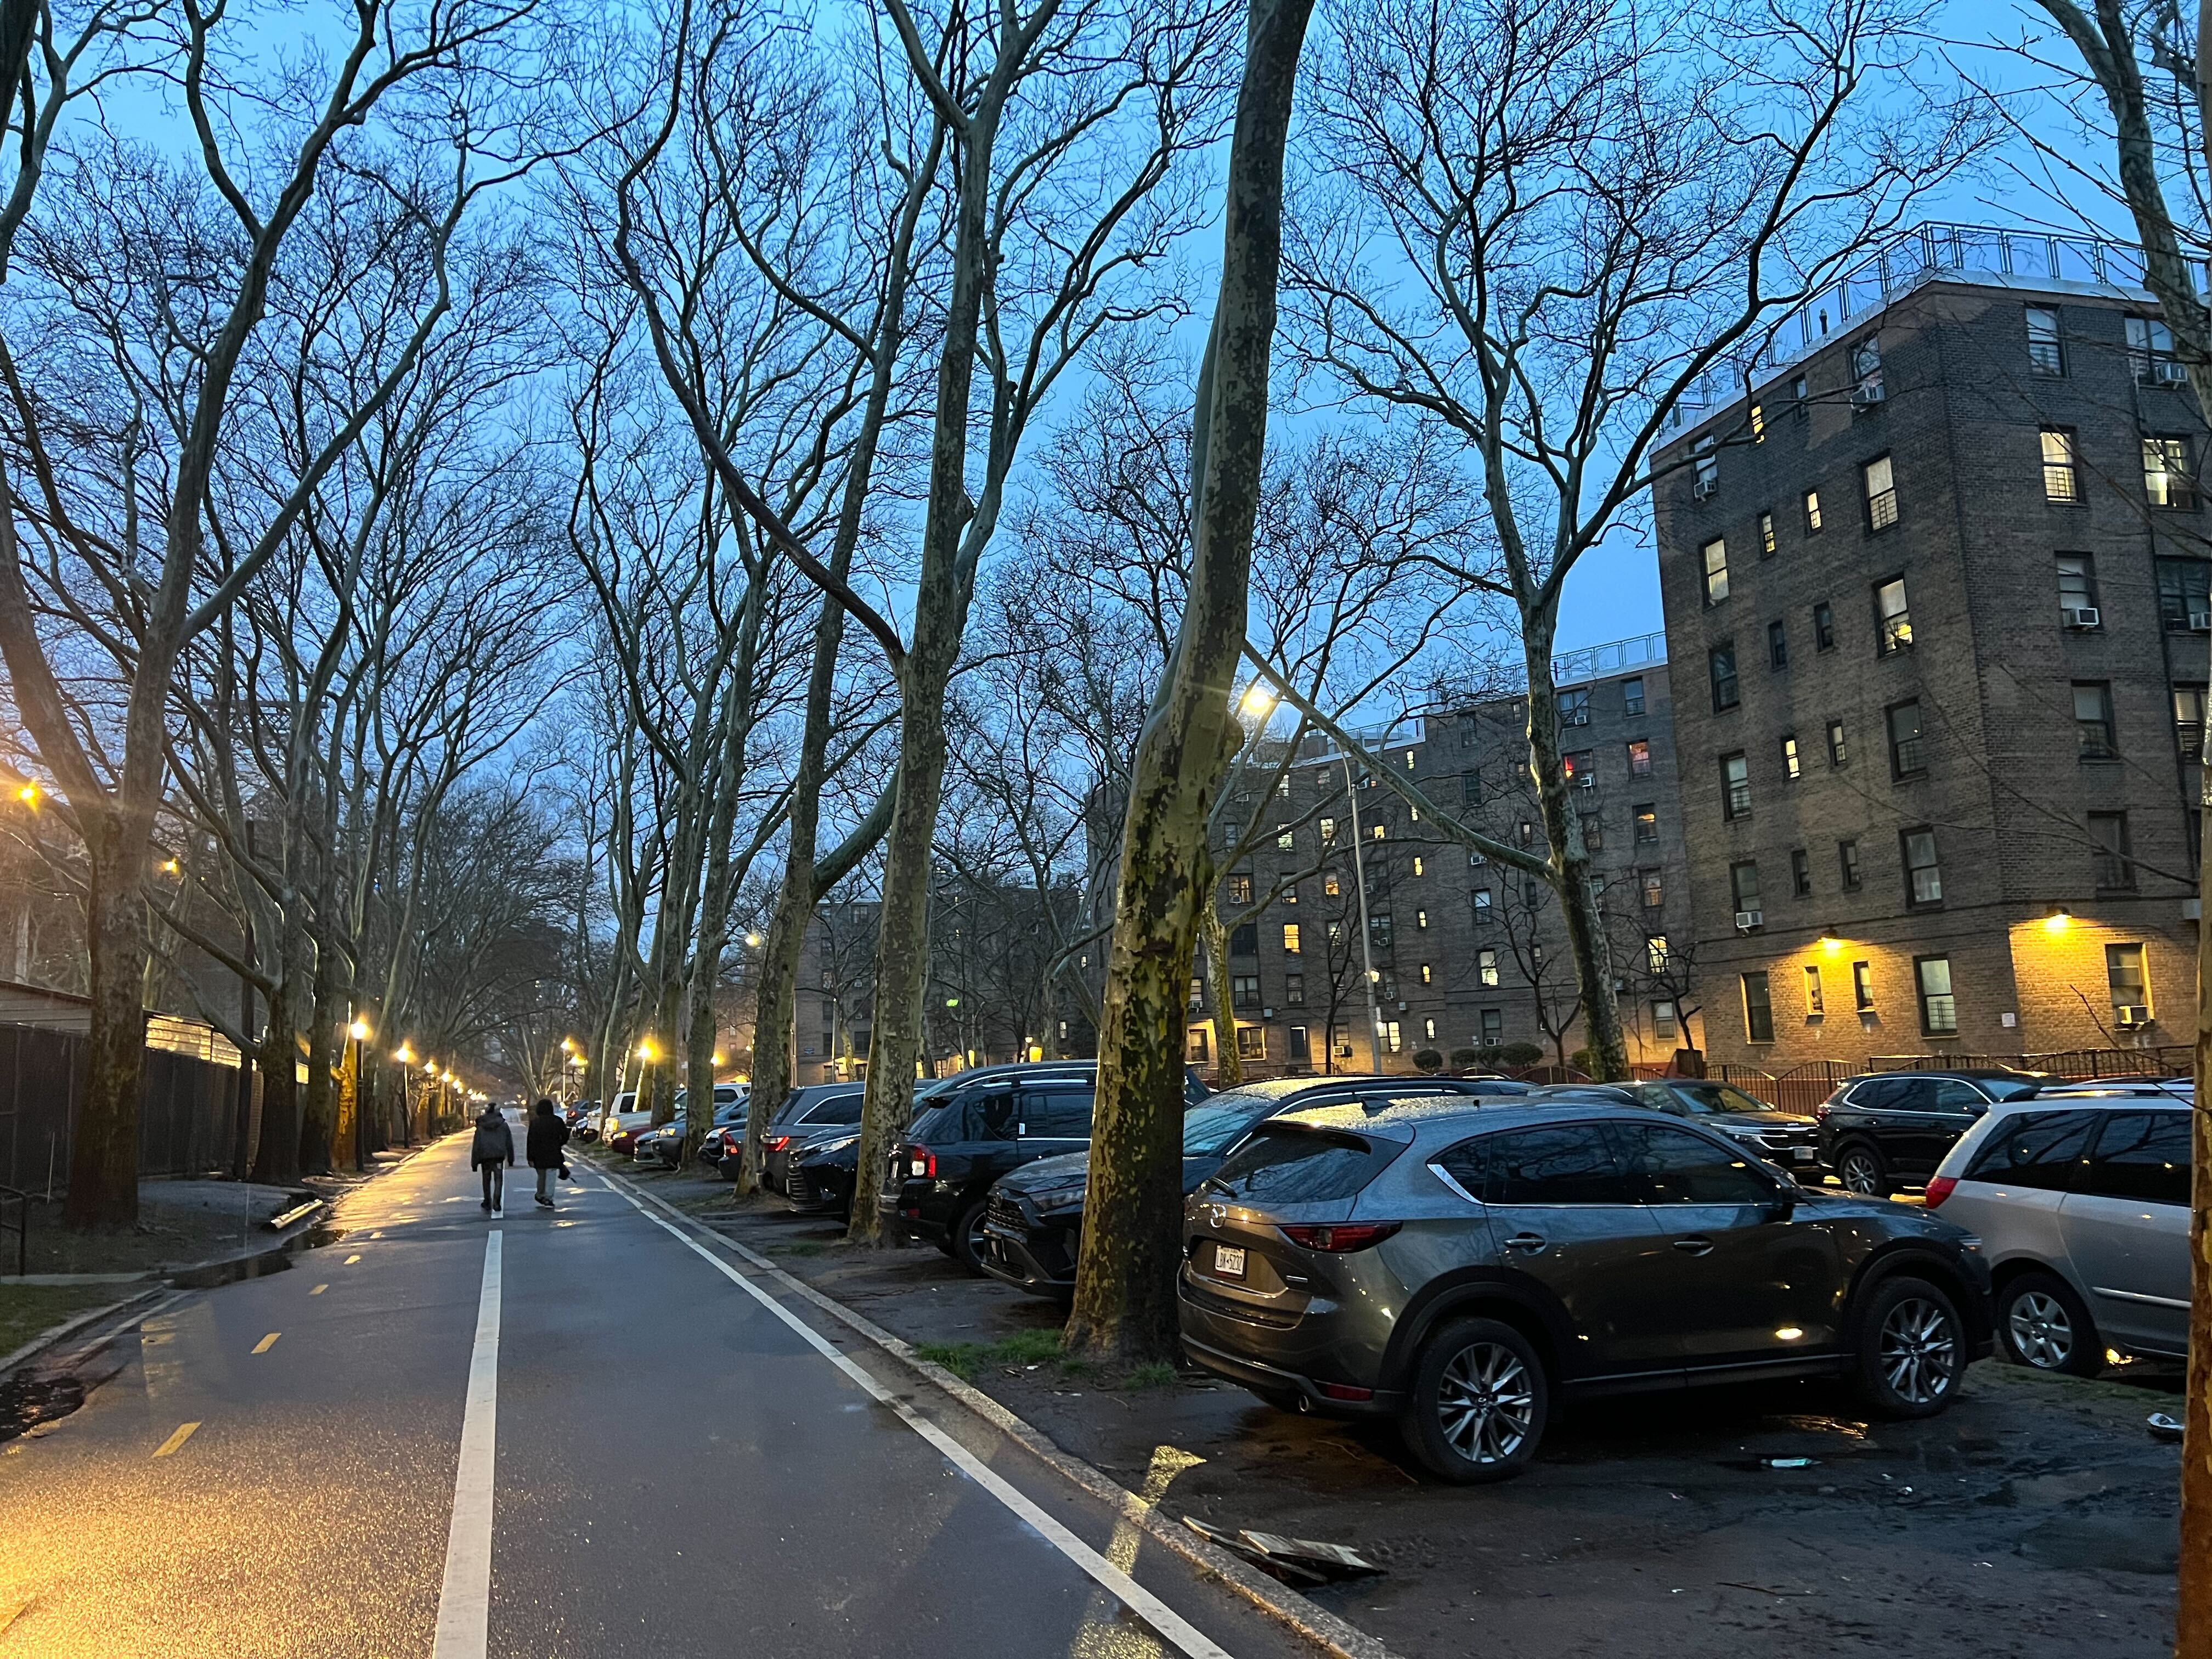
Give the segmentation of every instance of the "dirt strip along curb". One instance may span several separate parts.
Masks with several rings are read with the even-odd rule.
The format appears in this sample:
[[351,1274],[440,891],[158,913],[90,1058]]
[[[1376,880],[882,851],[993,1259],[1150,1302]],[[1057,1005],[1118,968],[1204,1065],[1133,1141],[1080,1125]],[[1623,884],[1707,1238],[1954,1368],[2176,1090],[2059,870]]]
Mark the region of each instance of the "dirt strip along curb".
[[142,1303],[172,1294],[169,1285],[157,1284],[122,1300],[81,1313],[43,1332],[14,1351],[0,1358],[0,1377],[3,1377],[81,1330]]
[[1340,1659],[1401,1659],[1384,1643],[1165,1516],[1102,1471],[1069,1452],[994,1398],[917,1354],[911,1345],[780,1267],[750,1248],[719,1231],[593,1159],[592,1165],[678,1223],[738,1255],[761,1273],[864,1336],[1175,1553],[1231,1588],[1284,1625]]

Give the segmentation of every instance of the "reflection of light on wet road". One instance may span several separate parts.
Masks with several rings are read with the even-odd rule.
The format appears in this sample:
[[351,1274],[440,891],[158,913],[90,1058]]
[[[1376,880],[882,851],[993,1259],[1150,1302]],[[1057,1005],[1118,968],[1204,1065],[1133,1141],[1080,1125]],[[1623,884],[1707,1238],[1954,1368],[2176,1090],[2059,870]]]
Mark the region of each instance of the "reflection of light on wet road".
[[[1070,1647],[1071,1659],[1159,1659],[1170,1650],[1156,1636],[1133,1621],[1118,1600],[1094,1594],[1091,1610]],[[1153,1453],[1137,1498],[1147,1508],[1156,1507],[1176,1476],[1206,1460],[1169,1445],[1161,1445]],[[1118,1516],[1103,1555],[1115,1568],[1133,1576],[1141,1534],[1133,1522],[1125,1516]]]

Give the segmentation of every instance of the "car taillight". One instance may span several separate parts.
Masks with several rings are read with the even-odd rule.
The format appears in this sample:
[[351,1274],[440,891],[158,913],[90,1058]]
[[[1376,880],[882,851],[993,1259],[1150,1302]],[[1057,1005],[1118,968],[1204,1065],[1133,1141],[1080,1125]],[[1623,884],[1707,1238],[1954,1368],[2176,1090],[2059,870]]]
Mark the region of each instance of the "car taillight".
[[1373,1399],[1372,1389],[1326,1382],[1318,1385],[1320,1391],[1325,1398],[1347,1401],[1368,1401]]
[[1824,1100],[1815,1106],[1814,1115],[1817,1121],[1824,1121],[1830,1112],[1832,1105],[1831,1102]]
[[765,1150],[771,1152],[778,1152],[787,1149],[794,1137],[787,1134],[770,1137],[765,1141]]
[[935,1179],[938,1170],[937,1160],[932,1150],[921,1146],[909,1146],[904,1154],[908,1174],[914,1178]]
[[1937,1176],[1929,1179],[1925,1189],[1925,1206],[1931,1210],[1940,1206],[1951,1194],[1957,1184],[1957,1178]]
[[1394,1235],[1403,1224],[1396,1222],[1320,1224],[1279,1224],[1279,1230],[1293,1243],[1322,1252],[1341,1253],[1364,1249]]

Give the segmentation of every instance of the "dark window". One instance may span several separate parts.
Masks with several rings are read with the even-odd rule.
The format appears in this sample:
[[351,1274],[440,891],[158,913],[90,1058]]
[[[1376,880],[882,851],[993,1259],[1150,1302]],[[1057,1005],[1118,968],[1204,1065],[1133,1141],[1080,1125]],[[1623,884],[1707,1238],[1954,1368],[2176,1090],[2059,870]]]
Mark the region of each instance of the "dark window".
[[2044,428],[2039,435],[2043,477],[2046,501],[2053,504],[2078,505],[2083,500],[2079,481],[2077,450],[2075,435],[2070,428]]
[[2197,506],[2194,470],[2189,439],[2179,436],[2149,436],[2141,440],[2146,495],[2151,507],[2172,510],[2191,510]]
[[1631,718],[1643,716],[1645,712],[1645,695],[1644,682],[1640,676],[1624,680],[1621,684],[1624,715]]
[[1719,762],[1723,788],[1723,814],[1725,818],[1735,819],[1747,816],[1753,809],[1747,757],[1740,752],[1722,757]]
[[2105,1113],[2092,1158],[2075,1182],[2074,1191],[2127,1200],[2184,1206],[2191,1201],[2191,1121],[2187,1112],[2169,1110]]
[[1401,1146],[1349,1134],[1320,1133],[1273,1122],[1263,1122],[1224,1163],[1208,1188],[1225,1189],[1231,1196],[1267,1204],[1341,1200],[1356,1195],[1399,1153]]
[[[978,1091],[966,1104],[961,1133],[972,1140],[1012,1140],[1015,1136],[1021,1120],[1019,1098],[1012,1089],[1004,1087]],[[940,1133],[951,1127],[949,1123],[934,1129]],[[921,1133],[922,1126],[917,1123],[915,1132]]]
[[1807,376],[1800,375],[1791,379],[1790,388],[1793,418],[1800,422],[1806,420],[1809,405],[1809,391]]
[[2072,704],[2077,731],[2080,758],[2086,760],[2112,759],[2117,754],[2109,683],[2100,682],[2075,682],[2071,687]]
[[2063,1192],[2070,1188],[2080,1162],[2087,1151],[2099,1114],[2080,1110],[2045,1112],[2026,1111],[2005,1115],[1976,1152],[1963,1178],[2022,1188]]
[[1849,756],[1845,724],[1838,720],[1827,722],[1826,733],[1827,748],[1832,767],[1841,768],[1848,764]]
[[1256,975],[1232,975],[1232,1006],[1242,1008],[1257,1007],[1261,1002],[1260,980]]
[[2212,629],[2212,563],[2199,560],[2160,558],[2156,562],[2160,617],[2166,632],[2203,632]]
[[1478,769],[1468,769],[1461,774],[1462,803],[1466,805],[1480,805],[1483,799],[1480,775]]
[[1788,665],[1788,652],[1785,625],[1780,619],[1769,623],[1767,632],[1771,669],[1778,670],[1786,669]]
[[834,1097],[811,1110],[804,1121],[810,1124],[831,1125],[848,1125],[860,1121],[865,1097],[864,1094],[855,1093]]
[[1252,901],[1254,888],[1252,875],[1246,873],[1236,873],[1226,877],[1224,897],[1228,902],[1239,905],[1249,904]]
[[1521,1130],[1485,1136],[1455,1147],[1437,1160],[1462,1188],[1492,1205],[1621,1205],[1638,1200],[1601,1124],[1594,1122]]
[[2170,329],[2162,319],[2130,315],[2124,324],[2131,370],[2139,385],[2177,386],[2187,384],[2185,373],[2175,352]]
[[1890,458],[1885,455],[1865,464],[1862,470],[1867,522],[1869,532],[1878,533],[1897,524],[1899,514]]
[[1562,726],[1588,726],[1590,716],[1590,693],[1587,686],[1559,691],[1557,698],[1559,722]]
[[2045,377],[2062,377],[2067,373],[2059,311],[2056,307],[2029,307],[2026,310],[2027,353],[2031,374]]
[[1021,1125],[1024,1136],[1034,1138],[1087,1139],[1091,1135],[1094,1094],[1090,1086],[1024,1091],[1022,1097]]
[[1744,860],[1730,866],[1732,892],[1737,913],[1758,915],[1762,910],[1760,885],[1756,860]]
[[1847,838],[1838,842],[1838,861],[1842,888],[1847,891],[1858,891],[1862,882],[1858,842],[1856,838]]
[[2092,555],[2062,553],[2055,556],[2062,624],[2069,628],[2086,629],[2101,625]]
[[1923,1034],[1929,1036],[1954,1036],[1957,1030],[1957,1014],[1949,959],[1946,955],[1915,958],[1915,971]]
[[1803,898],[1811,896],[1813,888],[1808,851],[1799,848],[1791,850],[1790,858],[1794,896]]
[[1879,336],[1870,333],[1855,343],[1850,350],[1850,365],[1853,380],[1852,402],[1855,415],[1867,413],[1881,404],[1885,397]]
[[1730,640],[1712,648],[1708,656],[1714,710],[1719,712],[1738,707],[1739,699],[1735,648]]
[[1285,1000],[1286,1006],[1301,1006],[1304,1005],[1303,974],[1288,974],[1285,981]]
[[1257,923],[1242,923],[1231,930],[1229,945],[1231,955],[1249,957],[1257,955]]
[[1371,914],[1369,922],[1369,932],[1373,949],[1387,951],[1391,949],[1393,941],[1393,915],[1388,912]]
[[1899,831],[1906,883],[1906,902],[1909,908],[1924,908],[1942,903],[1943,892],[1935,834],[1931,828],[1919,827]]
[[1621,1140],[1623,1158],[1632,1179],[1640,1182],[1644,1201],[1654,1204],[1744,1206],[1767,1203],[1777,1196],[1776,1182],[1758,1172],[1741,1152],[1686,1130],[1663,1124],[1615,1123],[1610,1127]]
[[1310,1044],[1309,1028],[1302,1025],[1292,1025],[1288,1028],[1287,1058],[1290,1062],[1295,1064],[1310,1063],[1311,1058]]
[[1887,655],[1910,647],[1914,641],[1909,602],[1904,576],[1899,575],[1874,585],[1874,599],[1879,653]]
[[1893,778],[1901,779],[1917,775],[1926,769],[1919,703],[1916,700],[1894,705],[1886,711]]
[[1854,992],[1856,1006],[1860,1012],[1870,1011],[1875,1006],[1873,981],[1870,962],[1861,961],[1852,963]]
[[1773,1041],[1773,1025],[1767,972],[1760,970],[1744,974],[1741,976],[1745,1018],[1747,1040],[1753,1042],[1770,1042]]
[[2100,890],[2127,890],[2136,886],[2135,866],[2131,858],[2127,815],[2124,812],[2092,812],[2087,815],[2088,833],[2094,848],[2094,884]]
[[1602,829],[1601,815],[1595,813],[1586,813],[1580,816],[1580,826],[1583,847],[1589,851],[1597,851],[1602,848]]

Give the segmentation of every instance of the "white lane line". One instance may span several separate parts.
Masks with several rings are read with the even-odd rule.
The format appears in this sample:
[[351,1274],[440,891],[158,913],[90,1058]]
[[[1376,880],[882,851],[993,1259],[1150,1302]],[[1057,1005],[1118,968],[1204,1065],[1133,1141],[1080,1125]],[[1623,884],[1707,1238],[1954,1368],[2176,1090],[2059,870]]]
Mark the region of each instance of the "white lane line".
[[487,1652],[489,1594],[492,1547],[498,1347],[501,1319],[502,1232],[495,1228],[487,1237],[478,1317],[471,1360],[445,1569],[432,1659],[483,1659]]
[[609,1183],[644,1218],[665,1231],[742,1289],[878,1401],[892,1409],[911,1428],[963,1473],[1050,1542],[1066,1558],[1191,1659],[1232,1659],[1230,1654],[1053,1517],[941,1428],[896,1398],[872,1376],[768,1292],[694,1239],[650,1211],[635,1196]]

